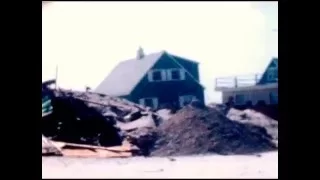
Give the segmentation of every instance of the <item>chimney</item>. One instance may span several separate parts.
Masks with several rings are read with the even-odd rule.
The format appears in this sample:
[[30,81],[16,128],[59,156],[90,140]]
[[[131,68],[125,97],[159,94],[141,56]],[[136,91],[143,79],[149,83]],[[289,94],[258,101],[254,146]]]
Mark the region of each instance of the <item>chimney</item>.
[[140,46],[137,52],[137,55],[136,59],[139,60],[143,58],[144,56],[144,52],[142,48]]

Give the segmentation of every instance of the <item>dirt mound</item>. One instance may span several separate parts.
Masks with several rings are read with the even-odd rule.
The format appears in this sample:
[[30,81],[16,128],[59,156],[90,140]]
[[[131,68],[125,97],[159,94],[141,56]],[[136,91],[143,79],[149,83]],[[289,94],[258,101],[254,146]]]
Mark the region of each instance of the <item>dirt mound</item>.
[[187,106],[179,111],[168,120],[159,126],[156,131],[158,138],[150,155],[158,156],[181,155],[200,154],[214,152],[212,153],[227,154],[244,154],[265,151],[275,149],[275,147],[272,142],[272,137],[267,133],[265,129],[251,124],[244,124],[233,121],[230,120],[219,111],[213,108],[198,108]]
[[241,123],[250,124],[264,128],[270,136],[272,136],[273,139],[277,146],[278,136],[278,121],[275,120],[261,113],[254,110],[248,109],[247,109],[243,111],[235,109],[234,110],[233,108],[228,111],[227,116],[229,119],[240,122]]

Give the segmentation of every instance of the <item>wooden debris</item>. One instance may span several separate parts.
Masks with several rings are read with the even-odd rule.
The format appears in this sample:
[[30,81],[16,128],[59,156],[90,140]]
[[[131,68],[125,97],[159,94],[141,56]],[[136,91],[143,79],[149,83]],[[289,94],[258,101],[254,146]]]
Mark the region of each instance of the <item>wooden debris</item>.
[[139,150],[138,148],[128,143],[125,143],[121,146],[105,147],[95,146],[80,144],[70,143],[60,142],[56,142],[52,141],[52,144],[60,150],[61,154],[61,155],[71,157],[97,157],[104,158],[129,157],[133,156],[135,152]]
[[43,136],[42,137],[42,155],[60,155],[58,156],[62,155],[61,148],[60,148],[57,146],[51,141]]

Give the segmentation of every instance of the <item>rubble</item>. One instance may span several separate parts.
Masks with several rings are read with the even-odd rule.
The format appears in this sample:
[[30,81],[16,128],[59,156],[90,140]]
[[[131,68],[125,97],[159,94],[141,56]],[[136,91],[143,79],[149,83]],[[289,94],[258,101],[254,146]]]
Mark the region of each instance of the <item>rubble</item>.
[[58,147],[48,139],[42,135],[42,155],[55,155],[59,156],[63,154],[62,153],[59,147]]
[[276,148],[272,141],[277,141],[277,132],[278,124],[254,111],[246,110],[242,112],[214,105],[207,107],[195,100],[185,107],[177,112],[170,109],[163,109],[153,112],[148,108],[121,98],[113,97],[88,91],[84,92],[48,88],[56,81],[52,80],[44,83],[42,87],[42,123],[43,145],[42,149],[43,155],[57,155],[83,157],[128,157],[136,155],[153,156],[183,155],[205,153],[213,152],[223,154],[240,154],[257,152],[275,149]]
[[126,132],[126,136],[129,142],[136,145],[139,149],[139,155],[148,156],[150,155],[151,151],[154,147],[154,145],[157,139],[158,138],[156,133],[155,128],[143,127],[141,128]]
[[82,101],[61,93],[60,95],[52,98],[53,112],[49,115],[42,118],[42,132],[45,136],[50,138],[55,141],[59,141],[82,144],[87,144],[101,146],[112,146],[121,145],[122,139],[119,134],[119,129],[116,128],[112,119],[107,119],[100,113],[93,108],[89,107]]
[[[43,114],[42,121],[42,132],[44,136],[49,138],[54,142],[63,142],[86,145],[91,145],[99,147],[121,146],[125,139],[127,139],[129,132],[146,127],[153,128],[160,124],[160,119],[157,114],[153,112],[148,108],[131,102],[124,99],[88,92],[71,91],[59,89],[57,90],[51,89],[46,85],[54,83],[54,81],[49,82],[45,82],[42,87],[42,93],[43,99],[42,110]],[[82,150],[74,154],[87,152],[90,154],[88,150]],[[141,137],[135,136],[134,138],[139,138]],[[136,143],[140,141],[132,141]]]
[[120,146],[107,147],[95,146],[79,144],[69,143],[54,141],[49,140],[43,136],[42,137],[42,155],[53,155],[58,156],[79,157],[101,157],[105,158],[118,157],[130,157],[139,152],[138,148],[128,143],[124,143]]
[[223,113],[213,108],[198,108],[191,106],[187,106],[180,110],[167,121],[166,121],[157,128],[156,133],[157,139],[150,155],[159,156],[184,155],[212,153],[227,154],[244,154],[272,150],[276,148],[272,143],[272,138],[266,133],[265,129],[249,124],[244,124],[229,120]]
[[73,157],[98,157],[102,158],[121,157],[129,157],[133,156],[137,150],[140,150],[136,147],[132,146],[129,144],[124,144],[120,146],[108,147],[103,147],[86,145],[70,143],[60,142],[54,142],[55,146],[59,147],[62,155],[64,156]]
[[151,114],[147,116],[142,116],[141,118],[134,121],[128,123],[124,123],[118,122],[116,126],[120,128],[123,131],[128,131],[135,130],[141,128],[147,127],[151,128],[155,128],[157,125],[156,121],[152,116]]
[[231,108],[228,112],[227,115],[227,117],[231,120],[233,120],[242,123],[255,125],[265,129],[270,136],[272,136],[272,138],[277,147],[278,145],[278,121],[275,120],[257,111],[251,109],[247,109],[243,111]]
[[157,111],[158,116],[164,121],[166,121],[170,119],[173,114],[171,110],[169,109],[161,109]]

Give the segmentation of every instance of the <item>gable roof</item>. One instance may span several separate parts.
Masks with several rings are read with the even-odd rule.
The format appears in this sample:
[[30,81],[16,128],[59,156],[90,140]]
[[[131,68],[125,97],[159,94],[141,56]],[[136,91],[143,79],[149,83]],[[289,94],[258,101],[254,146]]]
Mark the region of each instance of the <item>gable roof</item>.
[[[177,65],[183,68],[183,66],[178,63],[170,54],[165,51],[155,53],[151,54],[145,56],[141,59],[138,60],[134,59],[123,61],[116,66],[111,72],[98,86],[95,90],[95,92],[108,95],[115,96],[124,96],[130,94],[145,75],[154,65],[164,54],[168,55]],[[197,83],[201,85],[188,71],[186,71]]]
[[272,67],[277,68],[278,68],[278,58],[272,58],[271,60],[265,69],[263,73],[261,78],[257,84],[264,84],[266,80],[267,73],[269,68],[274,68]]
[[176,59],[179,59],[190,62],[190,63],[199,64],[199,62],[193,60],[183,57],[170,53],[167,54],[169,54]]

